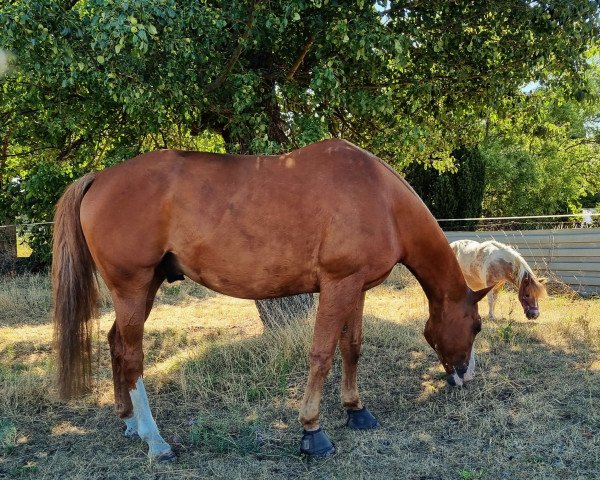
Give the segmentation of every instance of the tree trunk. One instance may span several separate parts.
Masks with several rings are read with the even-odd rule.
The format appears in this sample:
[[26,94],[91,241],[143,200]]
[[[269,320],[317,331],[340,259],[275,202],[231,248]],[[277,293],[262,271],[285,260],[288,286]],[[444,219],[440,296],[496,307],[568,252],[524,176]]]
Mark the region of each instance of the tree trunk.
[[295,321],[300,321],[304,320],[312,314],[315,304],[314,294],[301,294],[292,296],[272,299],[258,300],[255,303],[261,319],[266,328],[270,328],[287,325]]

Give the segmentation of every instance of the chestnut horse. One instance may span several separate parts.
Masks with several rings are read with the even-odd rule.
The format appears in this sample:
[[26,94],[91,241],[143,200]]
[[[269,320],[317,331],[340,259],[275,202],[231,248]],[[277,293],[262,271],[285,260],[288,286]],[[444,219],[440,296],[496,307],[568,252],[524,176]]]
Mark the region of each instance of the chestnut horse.
[[457,257],[466,280],[470,288],[483,288],[489,286],[494,286],[488,295],[490,319],[494,319],[494,308],[497,295],[502,286],[507,282],[511,283],[518,291],[518,297],[527,319],[536,319],[539,315],[538,299],[546,296],[545,279],[536,277],[527,263],[519,253],[509,246],[493,240],[480,243],[476,241],[464,239],[451,243],[451,247]]
[[428,342],[435,349],[451,383],[461,385],[481,321],[476,304],[488,291],[472,292],[467,286],[456,259],[435,219],[411,187],[382,160],[344,140],[326,140],[280,156],[244,156],[164,150],[141,155],[107,170],[86,175],[68,187],[57,206],[53,251],[54,324],[58,353],[59,387],[63,399],[87,390],[90,382],[90,331],[87,323],[93,317],[97,296],[94,272],[99,271],[111,293],[117,318],[108,335],[111,351],[116,409],[126,425],[126,436],[138,435],[148,443],[150,456],[162,460],[174,457],[170,445],[163,440],[153,419],[143,381],[143,330],[157,290],[164,280],[173,281],[187,277],[220,293],[245,299],[264,299],[320,291],[306,388],[298,417],[304,428],[300,451],[310,455],[327,456],[336,450],[318,424],[323,384],[339,342],[343,363],[341,394],[351,428],[368,429],[379,425],[361,402],[357,385],[357,366],[361,345],[361,326],[365,291],[381,283],[398,262],[404,263],[419,280],[429,300],[429,318],[423,331]]

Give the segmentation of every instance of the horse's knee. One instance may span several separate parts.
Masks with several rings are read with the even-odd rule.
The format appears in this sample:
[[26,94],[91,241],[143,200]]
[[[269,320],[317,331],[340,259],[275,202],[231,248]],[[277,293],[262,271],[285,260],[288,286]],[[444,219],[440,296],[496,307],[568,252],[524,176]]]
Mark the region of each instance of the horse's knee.
[[318,374],[324,376],[328,373],[331,368],[332,364],[332,355],[324,353],[318,352],[312,352],[310,355],[311,368]]

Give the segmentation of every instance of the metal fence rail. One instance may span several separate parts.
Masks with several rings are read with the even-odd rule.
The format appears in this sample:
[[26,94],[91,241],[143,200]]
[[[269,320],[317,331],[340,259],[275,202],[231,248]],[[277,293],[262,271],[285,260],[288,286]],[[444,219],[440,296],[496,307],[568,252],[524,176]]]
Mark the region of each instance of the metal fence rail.
[[449,231],[445,232],[449,242],[462,239],[469,239],[479,241],[495,240],[512,246],[520,253],[533,269],[543,274],[554,274],[566,284],[582,295],[600,295],[600,228],[587,228],[583,229],[561,229],[481,232],[463,231]]

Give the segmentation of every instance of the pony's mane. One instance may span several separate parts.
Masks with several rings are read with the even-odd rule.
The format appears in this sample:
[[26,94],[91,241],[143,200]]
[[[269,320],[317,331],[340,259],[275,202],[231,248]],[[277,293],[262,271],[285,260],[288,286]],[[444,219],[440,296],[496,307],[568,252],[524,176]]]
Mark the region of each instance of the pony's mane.
[[520,285],[526,273],[530,276],[532,283],[531,287],[534,291],[537,298],[546,296],[546,289],[543,283],[536,276],[519,252],[510,246],[494,240],[488,242],[499,249],[510,254],[518,263],[518,271],[516,280],[519,286]]

